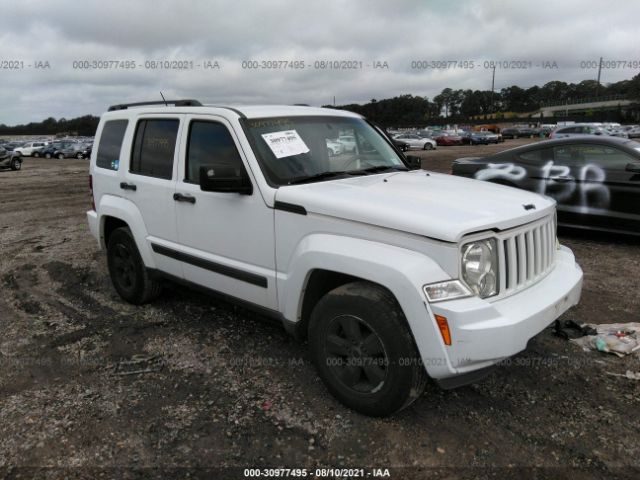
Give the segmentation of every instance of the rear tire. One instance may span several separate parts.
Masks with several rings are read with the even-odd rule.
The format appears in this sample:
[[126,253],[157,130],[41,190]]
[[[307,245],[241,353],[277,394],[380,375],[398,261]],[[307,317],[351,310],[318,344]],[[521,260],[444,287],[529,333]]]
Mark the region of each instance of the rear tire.
[[34,152],[32,155],[33,157],[38,158],[40,157],[40,153],[38,152]]
[[423,393],[427,377],[411,333],[403,313],[393,296],[386,289],[368,282],[360,281],[347,284],[332,290],[319,301],[312,313],[309,326],[309,341],[311,356],[321,378],[329,391],[343,404],[361,413],[372,416],[386,416],[406,408]]
[[18,158],[11,160],[11,170],[17,171],[21,169],[22,161]]
[[424,145],[423,149],[426,150],[431,150],[433,149],[433,145],[429,142],[426,142]]
[[46,159],[50,159],[52,158],[52,154],[50,153],[46,153],[45,156]]
[[120,227],[113,231],[109,238],[107,248],[107,260],[110,276],[115,289],[124,300],[135,305],[143,304],[159,296],[161,292],[161,284],[150,276],[143,262],[131,231],[128,227]]
[[65,158],[65,155],[61,153],[60,152],[57,156],[57,158],[62,160],[63,159]]

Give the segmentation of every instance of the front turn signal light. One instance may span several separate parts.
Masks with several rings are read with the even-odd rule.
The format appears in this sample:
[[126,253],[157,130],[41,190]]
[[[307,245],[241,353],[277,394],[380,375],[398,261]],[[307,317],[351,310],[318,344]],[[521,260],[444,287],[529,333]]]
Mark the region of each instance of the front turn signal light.
[[447,319],[446,317],[439,315],[435,315],[435,319],[439,329],[442,337],[445,344],[449,346],[451,345],[451,335]]

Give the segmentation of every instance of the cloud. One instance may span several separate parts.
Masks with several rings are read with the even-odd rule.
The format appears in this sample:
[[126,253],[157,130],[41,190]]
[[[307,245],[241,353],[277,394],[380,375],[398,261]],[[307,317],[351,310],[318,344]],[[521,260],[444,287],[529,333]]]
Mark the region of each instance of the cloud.
[[[89,113],[100,114],[109,104],[158,98],[160,89],[166,96],[192,98],[213,103],[305,103],[320,105],[333,102],[334,95],[338,104],[368,101],[408,93],[432,97],[445,88],[490,89],[492,69],[485,62],[498,61],[531,68],[497,68],[496,90],[514,84],[525,87],[554,80],[574,81],[596,78],[597,70],[580,68],[580,61],[600,58],[637,61],[637,20],[640,15],[640,3],[613,2],[605,7],[595,0],[555,2],[486,0],[479,2],[335,0],[220,1],[186,0],[86,2],[25,0],[3,11],[3,27],[0,33],[3,61],[17,61],[27,65],[47,61],[52,68],[39,70],[27,66],[17,70],[1,69],[0,123],[14,124],[40,120],[49,116],[69,118]],[[474,60],[475,69],[414,69],[411,63],[420,60]],[[305,69],[246,69],[243,60],[273,61],[305,61]],[[80,61],[131,60],[136,69],[74,69]],[[601,81],[612,82],[635,76],[638,69],[604,69]],[[159,68],[164,60],[193,62],[193,68],[178,70]],[[356,69],[315,68],[334,60],[350,60]],[[217,61],[220,69],[203,69],[204,63]],[[374,69],[375,62],[386,62],[389,69]],[[554,62],[559,68],[541,68]]]

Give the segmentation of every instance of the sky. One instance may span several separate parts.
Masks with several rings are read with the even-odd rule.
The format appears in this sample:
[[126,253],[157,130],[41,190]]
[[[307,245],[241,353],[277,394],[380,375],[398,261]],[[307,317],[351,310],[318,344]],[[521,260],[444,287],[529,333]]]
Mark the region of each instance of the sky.
[[100,115],[111,104],[160,99],[160,90],[166,98],[194,98],[208,104],[334,104],[360,103],[409,93],[432,98],[444,88],[491,90],[493,60],[496,64],[495,87],[542,85],[551,80],[574,82],[597,78],[597,60],[602,56],[611,68],[602,69],[603,84],[630,78],[640,72],[640,2],[612,1],[484,0],[480,1],[360,0],[221,0],[138,0],[82,1],[3,0],[0,33],[0,123],[12,125],[56,117],[72,118],[88,114]]

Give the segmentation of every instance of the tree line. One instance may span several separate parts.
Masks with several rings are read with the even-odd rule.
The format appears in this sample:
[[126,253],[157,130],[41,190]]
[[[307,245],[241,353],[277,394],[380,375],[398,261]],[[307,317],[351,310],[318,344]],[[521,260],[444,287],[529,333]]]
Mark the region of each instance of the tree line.
[[[567,101],[616,95],[621,95],[632,100],[640,100],[640,73],[631,79],[603,85],[594,80],[585,80],[576,84],[559,81],[551,81],[541,87],[535,86],[524,89],[515,85],[497,91],[445,88],[431,100],[425,97],[408,94],[381,100],[372,99],[368,104],[350,104],[338,106],[324,105],[328,107],[353,111],[383,125],[414,125],[439,119],[450,121],[463,121],[474,117],[511,112],[524,114],[535,111],[545,104],[560,104]],[[84,136],[94,135],[100,118],[92,115],[86,115],[81,117],[70,119],[49,117],[43,121],[13,126],[0,124],[0,135],[52,135],[68,132]]]
[[359,113],[376,122],[385,125],[402,125],[419,124],[429,120],[446,119],[450,121],[458,121],[495,114],[503,114],[509,112],[526,114],[537,110],[546,104],[560,104],[567,102],[620,95],[632,100],[640,100],[640,73],[631,79],[599,86],[597,80],[585,80],[578,83],[568,83],[560,81],[551,81],[542,86],[534,86],[524,89],[515,85],[504,88],[499,91],[445,88],[430,100],[426,97],[415,96],[410,94],[382,100],[373,99],[367,104],[351,104],[338,106],[324,105],[327,107],[348,110]]
[[13,126],[8,126],[4,124],[0,124],[0,135],[53,135],[66,132],[83,136],[90,136],[94,135],[100,118],[92,115],[86,115],[72,119],[61,118],[57,120],[52,117],[50,117],[41,122],[34,122]]

